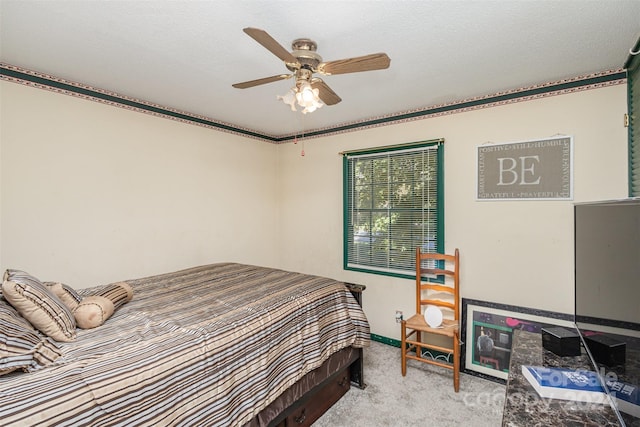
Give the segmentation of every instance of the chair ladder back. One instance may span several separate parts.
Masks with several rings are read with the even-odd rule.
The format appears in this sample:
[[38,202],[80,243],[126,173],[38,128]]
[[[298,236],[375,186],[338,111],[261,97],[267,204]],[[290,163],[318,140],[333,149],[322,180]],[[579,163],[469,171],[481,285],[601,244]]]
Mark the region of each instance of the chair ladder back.
[[[419,247],[416,250],[416,313],[421,313],[423,305],[435,305],[450,308],[453,312],[455,320],[459,320],[459,252],[457,248],[454,255],[434,253],[422,253]],[[421,295],[423,291],[431,291],[441,293],[447,293],[451,294],[453,298],[453,302],[449,302],[437,299],[425,298]],[[426,282],[421,278],[426,274],[431,275],[442,276],[449,277],[453,279],[452,285],[442,284],[431,282]],[[438,268],[422,268],[422,260],[433,260]],[[441,264],[443,268],[439,268]],[[452,266],[451,270],[448,266]]]
[[452,302],[447,302],[447,301],[432,299],[434,300],[422,300],[422,306],[426,306],[431,305],[438,306],[438,307],[450,309],[451,311],[455,313],[455,304]]

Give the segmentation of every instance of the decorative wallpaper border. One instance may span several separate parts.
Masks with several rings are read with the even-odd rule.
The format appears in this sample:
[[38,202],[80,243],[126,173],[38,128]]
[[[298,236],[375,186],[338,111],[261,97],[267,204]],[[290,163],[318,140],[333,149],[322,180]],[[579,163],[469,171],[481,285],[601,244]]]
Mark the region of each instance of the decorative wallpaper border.
[[[507,91],[481,97],[467,99],[446,104],[441,104],[421,109],[417,109],[364,120],[357,122],[345,123],[328,128],[305,132],[304,139],[326,136],[328,134],[335,134],[409,122],[429,118],[510,104],[559,95],[626,83],[626,71],[619,69],[575,78]],[[292,139],[296,135],[287,135],[282,137]]]
[[134,111],[140,112],[189,124],[196,125],[270,142],[277,142],[278,138],[231,124],[173,109],[100,89],[37,72],[6,64],[0,62],[0,79],[76,97]]
[[303,138],[299,134],[271,135],[210,118],[177,110],[74,82],[0,62],[0,79],[42,89],[164,118],[276,144],[316,138],[420,120],[429,118],[527,101],[552,96],[626,83],[626,71],[621,69],[607,71],[539,85],[521,88],[495,94],[417,109],[351,122],[347,122],[330,127],[305,131]]

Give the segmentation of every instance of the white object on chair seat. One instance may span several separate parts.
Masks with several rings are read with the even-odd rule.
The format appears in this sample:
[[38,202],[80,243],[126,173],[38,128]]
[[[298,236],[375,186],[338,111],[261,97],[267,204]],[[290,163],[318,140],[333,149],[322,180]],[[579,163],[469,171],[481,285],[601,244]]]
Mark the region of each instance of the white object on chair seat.
[[431,305],[426,307],[424,315],[426,323],[431,327],[434,328],[441,326],[443,320],[443,316],[442,312],[438,307]]

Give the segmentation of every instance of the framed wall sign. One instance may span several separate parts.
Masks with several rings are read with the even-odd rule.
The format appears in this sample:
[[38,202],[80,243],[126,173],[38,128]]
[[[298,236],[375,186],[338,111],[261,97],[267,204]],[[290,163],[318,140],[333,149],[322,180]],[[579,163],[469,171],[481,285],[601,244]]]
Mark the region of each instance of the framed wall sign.
[[463,298],[462,303],[462,324],[461,339],[464,344],[461,353],[461,367],[465,372],[500,382],[506,382],[508,377],[513,335],[514,330],[521,329],[531,332],[540,333],[542,327],[549,326],[562,326],[574,328],[572,315],[528,308]]
[[485,144],[477,147],[477,175],[476,196],[477,200],[573,200],[573,141],[571,136],[560,136],[546,139],[499,144]]

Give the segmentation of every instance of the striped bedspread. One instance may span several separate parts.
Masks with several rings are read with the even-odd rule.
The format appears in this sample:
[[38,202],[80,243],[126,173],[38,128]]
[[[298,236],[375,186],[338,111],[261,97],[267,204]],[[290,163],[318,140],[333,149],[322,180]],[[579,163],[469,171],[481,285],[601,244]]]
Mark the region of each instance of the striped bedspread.
[[102,327],[78,331],[78,341],[59,344],[64,354],[51,366],[33,373],[13,373],[0,377],[0,424],[4,426],[64,425],[73,426],[232,426],[245,424],[280,394],[336,351],[347,346],[363,347],[369,344],[369,328],[365,315],[343,284],[330,279],[266,268],[230,263],[220,263],[127,282],[134,288],[134,300],[120,308]]

